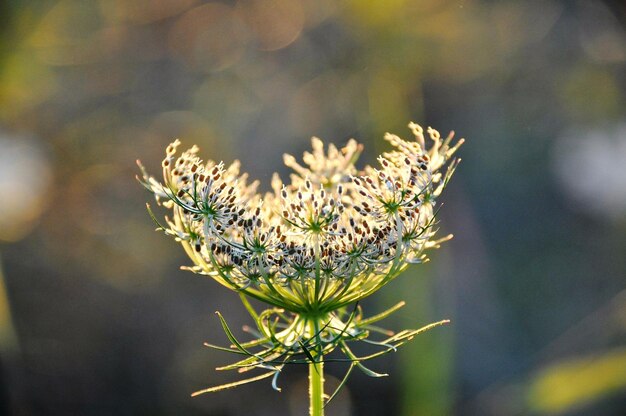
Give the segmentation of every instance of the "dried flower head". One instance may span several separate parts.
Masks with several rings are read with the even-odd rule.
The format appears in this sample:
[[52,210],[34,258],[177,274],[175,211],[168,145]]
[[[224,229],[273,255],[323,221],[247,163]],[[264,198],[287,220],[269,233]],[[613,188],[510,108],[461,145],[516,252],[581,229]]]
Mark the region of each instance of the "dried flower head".
[[[285,364],[321,362],[329,351],[339,348],[353,367],[357,366],[370,375],[381,376],[363,366],[362,361],[391,351],[426,328],[394,334],[381,331],[388,336],[383,342],[366,339],[375,328],[370,325],[401,307],[403,302],[376,317],[364,318],[358,305],[360,300],[374,293],[400,274],[409,264],[427,261],[425,251],[452,237],[435,238],[436,201],[455,170],[458,160],[449,161],[464,140],[451,146],[452,132],[444,140],[436,130],[429,128],[426,137],[420,125],[409,123],[416,140],[410,142],[388,133],[384,137],[395,149],[378,157],[379,167],[356,168],[355,163],[363,148],[352,139],[341,150],[331,144],[326,151],[321,140],[312,138],[313,151],[305,154],[300,165],[293,156],[284,155],[284,163],[294,171],[288,183],[283,183],[275,173],[272,182],[273,192],[262,195],[257,192],[257,182],[248,183],[248,175],[240,173],[239,161],[227,166],[222,163],[204,162],[198,157],[196,145],[176,157],[179,140],[169,144],[163,164],[163,180],[159,181],[148,175],[140,164],[143,175],[142,183],[170,213],[160,229],[180,242],[194,264],[187,269],[211,277],[221,284],[238,292],[256,323],[255,340],[245,343],[237,341],[223,319],[219,316],[232,345],[227,350],[247,357],[223,369],[245,370],[261,367],[270,371],[260,376],[199,392],[213,391],[272,376],[276,379]],[[348,341],[363,340],[379,346],[383,349],[372,356],[356,358],[348,346]],[[246,295],[273,306],[258,314],[248,302]]]

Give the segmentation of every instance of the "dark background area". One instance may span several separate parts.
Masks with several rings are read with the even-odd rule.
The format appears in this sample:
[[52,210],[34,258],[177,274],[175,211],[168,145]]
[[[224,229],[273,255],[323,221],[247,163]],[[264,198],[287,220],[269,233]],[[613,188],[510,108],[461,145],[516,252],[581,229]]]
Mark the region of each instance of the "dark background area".
[[[453,323],[420,336],[398,353],[374,361],[371,368],[392,374],[377,380],[356,373],[328,411],[329,415],[626,415],[626,8],[622,1],[272,0],[227,1],[171,0],[0,1],[0,415],[297,415],[306,413],[306,373],[292,368],[281,380],[281,394],[265,382],[191,399],[190,392],[238,378],[213,370],[232,358],[205,348],[203,342],[228,343],[213,312],[219,309],[236,328],[249,323],[236,295],[209,280],[178,269],[189,262],[179,246],[155,230],[144,207],[150,196],[135,179],[137,157],[156,175],[167,144],[175,138],[198,144],[205,159],[241,160],[244,168],[268,190],[272,171],[286,176],[281,154],[301,155],[314,135],[341,145],[353,137],[366,145],[362,163],[372,163],[387,144],[381,139],[386,130],[410,138],[409,120],[468,138],[459,155],[464,159],[443,198],[440,229],[456,236],[433,255],[428,265],[414,267],[364,305],[372,313],[405,299],[408,305],[386,323],[395,329],[413,328],[448,317]],[[329,366],[328,388],[336,384],[344,368]]]

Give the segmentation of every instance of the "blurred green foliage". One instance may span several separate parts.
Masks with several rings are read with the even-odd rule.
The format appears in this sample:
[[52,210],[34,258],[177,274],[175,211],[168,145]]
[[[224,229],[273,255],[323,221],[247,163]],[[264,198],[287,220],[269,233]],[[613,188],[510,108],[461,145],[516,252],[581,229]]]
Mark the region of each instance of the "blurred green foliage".
[[[216,1],[184,0],[11,0],[0,2],[0,235],[6,293],[0,308],[11,312],[19,347],[17,355],[1,355],[0,414],[251,414],[285,414],[298,407],[299,387],[282,395],[254,388],[191,400],[187,393],[223,381],[211,370],[225,359],[200,347],[220,325],[209,317],[216,308],[245,325],[230,295],[209,282],[176,272],[185,257],[168,241],[155,234],[143,210],[147,197],[133,179],[138,156],[154,171],[162,159],[162,149],[175,137],[200,146],[213,160],[241,158],[244,168],[268,186],[271,173],[281,168],[282,152],[299,154],[313,134],[340,144],[352,136],[365,143],[367,163],[382,149],[384,131],[402,132],[410,119],[469,138],[461,154],[464,159],[442,209],[442,229],[456,234],[428,269],[408,273],[381,295],[379,308],[405,298],[409,305],[396,324],[400,328],[451,317],[452,325],[419,337],[407,352],[379,365],[391,367],[392,378],[373,381],[355,377],[330,414],[511,415],[517,414],[622,415],[626,411],[623,366],[624,327],[618,325],[613,301],[626,287],[626,203],[625,143],[626,11],[622,1],[528,1],[450,0],[336,1],[266,0]],[[293,372],[293,386],[304,374]]]

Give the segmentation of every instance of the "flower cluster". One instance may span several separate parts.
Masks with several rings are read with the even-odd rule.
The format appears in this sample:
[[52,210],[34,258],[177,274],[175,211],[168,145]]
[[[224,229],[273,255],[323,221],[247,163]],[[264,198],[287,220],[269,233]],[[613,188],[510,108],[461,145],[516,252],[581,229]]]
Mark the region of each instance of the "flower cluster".
[[[358,307],[348,308],[378,290],[401,273],[411,263],[425,262],[425,249],[436,247],[451,236],[435,239],[436,201],[459,163],[449,160],[464,140],[452,144],[453,132],[443,140],[436,130],[429,128],[426,135],[419,125],[410,123],[416,141],[407,141],[389,133],[384,136],[394,149],[378,157],[379,167],[356,168],[355,163],[363,148],[352,139],[342,149],[329,144],[326,153],[322,141],[312,138],[313,152],[305,153],[302,166],[293,156],[284,155],[285,164],[294,171],[287,184],[274,174],[271,192],[262,195],[257,192],[257,181],[249,184],[237,161],[229,166],[199,159],[195,146],[176,157],[179,140],[169,144],[163,164],[163,180],[159,181],[148,175],[142,165],[142,183],[170,213],[161,229],[181,243],[193,263],[189,270],[206,275],[239,293],[257,323],[256,340],[244,345],[233,339],[233,349],[249,357],[231,368],[269,368],[275,377],[285,363],[318,360],[338,345],[350,360],[362,367],[360,360],[355,360],[344,341],[366,338],[375,319],[363,319]],[[252,297],[274,307],[258,315],[252,308],[244,296]],[[393,348],[416,333],[391,336],[382,345]],[[263,352],[251,353],[248,347],[267,345]],[[224,322],[226,334],[232,334]]]

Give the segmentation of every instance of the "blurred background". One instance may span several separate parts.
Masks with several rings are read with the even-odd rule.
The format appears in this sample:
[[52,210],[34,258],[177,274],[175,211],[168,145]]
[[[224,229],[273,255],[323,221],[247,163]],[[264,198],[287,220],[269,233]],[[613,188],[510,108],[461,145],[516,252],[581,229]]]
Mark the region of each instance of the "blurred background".
[[[366,0],[264,0],[230,1],[170,0],[4,0],[0,2],[0,415],[298,415],[306,413],[306,373],[297,368],[281,377],[282,393],[272,391],[269,381],[192,399],[190,392],[238,378],[213,371],[233,358],[203,347],[203,342],[228,343],[213,312],[219,309],[236,328],[250,323],[236,295],[207,279],[178,269],[189,263],[179,245],[155,231],[144,207],[150,196],[135,179],[137,157],[157,176],[166,145],[175,138],[201,147],[204,158],[242,161],[243,167],[267,189],[272,172],[286,173],[281,154],[301,155],[314,135],[341,145],[353,137],[366,144],[363,162],[371,163],[387,147],[381,137],[387,130],[408,138],[411,120],[469,139],[459,153],[464,160],[444,196],[441,231],[456,234],[426,265],[411,269],[364,306],[372,313],[405,299],[408,305],[385,324],[396,329],[413,328],[448,317],[453,323],[420,336],[398,353],[372,362],[373,370],[391,372],[389,379],[371,379],[356,373],[327,411],[331,415],[625,415],[626,409],[626,7],[623,1]],[[345,367],[329,367],[328,388],[335,386]]]

